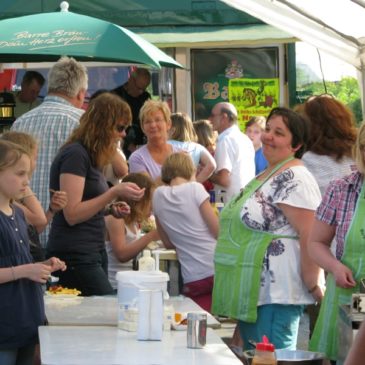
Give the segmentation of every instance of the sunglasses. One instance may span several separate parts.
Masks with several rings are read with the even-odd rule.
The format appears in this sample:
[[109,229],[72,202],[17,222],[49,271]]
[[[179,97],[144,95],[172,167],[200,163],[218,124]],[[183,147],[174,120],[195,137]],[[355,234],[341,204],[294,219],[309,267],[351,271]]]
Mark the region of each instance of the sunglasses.
[[125,131],[126,130],[126,126],[122,125],[117,125],[116,128],[117,132],[121,133]]

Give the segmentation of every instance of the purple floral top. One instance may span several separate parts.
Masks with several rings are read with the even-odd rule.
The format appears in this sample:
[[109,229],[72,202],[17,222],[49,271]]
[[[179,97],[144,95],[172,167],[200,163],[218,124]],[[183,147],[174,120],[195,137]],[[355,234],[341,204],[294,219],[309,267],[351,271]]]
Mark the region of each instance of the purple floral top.
[[330,183],[317,210],[316,215],[317,219],[332,226],[336,226],[336,231],[335,235],[337,243],[336,250],[336,258],[341,259],[344,249],[345,237],[349,229],[358,198],[363,182],[363,175],[357,171],[341,179],[335,180]]
[[[157,179],[161,174],[161,169],[162,165],[157,163],[152,157],[147,147],[147,145],[143,145],[130,155],[129,160],[128,159],[130,173],[146,173],[146,172],[150,175],[153,180]],[[182,150],[177,147],[172,145],[172,153],[179,152]]]

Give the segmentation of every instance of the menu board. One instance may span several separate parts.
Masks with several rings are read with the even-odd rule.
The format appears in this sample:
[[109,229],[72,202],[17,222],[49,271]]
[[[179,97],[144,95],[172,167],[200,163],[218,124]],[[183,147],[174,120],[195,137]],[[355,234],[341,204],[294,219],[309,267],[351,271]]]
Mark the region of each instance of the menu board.
[[242,128],[249,117],[256,115],[267,115],[273,106],[277,106],[279,99],[279,52],[278,47],[262,47],[260,48],[247,48],[196,50],[192,50],[192,76],[193,116],[194,120],[208,118],[214,105],[219,102],[228,101],[235,105],[239,112],[239,121]]

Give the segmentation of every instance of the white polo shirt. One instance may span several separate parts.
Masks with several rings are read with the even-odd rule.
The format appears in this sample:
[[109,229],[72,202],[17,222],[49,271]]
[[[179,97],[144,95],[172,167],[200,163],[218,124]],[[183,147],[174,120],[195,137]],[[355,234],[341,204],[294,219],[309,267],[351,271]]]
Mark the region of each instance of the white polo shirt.
[[221,189],[226,191],[224,199],[225,204],[245,186],[255,175],[255,152],[252,141],[243,133],[239,129],[237,125],[235,124],[222,132],[218,137],[217,144],[214,157],[217,164],[216,173],[223,169],[229,170],[230,176],[230,184],[228,188],[215,184],[216,195]]

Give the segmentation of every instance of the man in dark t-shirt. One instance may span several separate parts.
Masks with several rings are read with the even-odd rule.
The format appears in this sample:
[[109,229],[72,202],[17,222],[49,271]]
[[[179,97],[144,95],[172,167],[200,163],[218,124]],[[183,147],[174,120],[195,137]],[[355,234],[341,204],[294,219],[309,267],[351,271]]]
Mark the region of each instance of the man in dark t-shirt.
[[149,70],[142,68],[137,68],[132,72],[128,81],[124,84],[113,90],[114,93],[118,95],[128,103],[132,112],[132,124],[127,131],[127,135],[124,140],[123,150],[127,158],[138,146],[146,143],[144,134],[140,126],[139,116],[139,112],[145,101],[151,98],[151,95],[146,90],[151,81],[151,76]]

